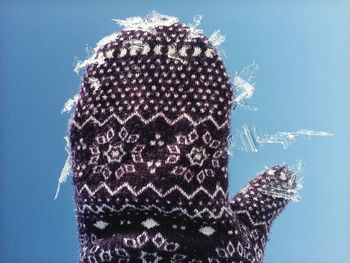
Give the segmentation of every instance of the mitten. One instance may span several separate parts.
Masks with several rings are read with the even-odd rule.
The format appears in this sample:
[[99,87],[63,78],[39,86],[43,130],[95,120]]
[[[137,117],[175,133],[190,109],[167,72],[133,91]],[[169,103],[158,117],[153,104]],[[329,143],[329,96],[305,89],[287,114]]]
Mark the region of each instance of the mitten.
[[262,262],[264,250],[271,224],[289,201],[288,194],[296,188],[295,176],[285,165],[276,166],[263,170],[241,191],[232,198],[228,197],[228,138],[230,130],[230,116],[235,96],[223,62],[214,46],[204,34],[172,17],[159,15],[142,20],[132,20],[123,30],[104,39],[88,64],[82,77],[78,101],[69,126],[69,138],[75,203],[80,245],[79,262],[255,262]]

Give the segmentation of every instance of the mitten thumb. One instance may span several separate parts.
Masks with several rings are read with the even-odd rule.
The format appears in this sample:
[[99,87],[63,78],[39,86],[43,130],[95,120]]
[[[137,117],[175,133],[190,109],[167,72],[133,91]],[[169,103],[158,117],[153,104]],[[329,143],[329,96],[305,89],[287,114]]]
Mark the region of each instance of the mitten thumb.
[[239,221],[245,226],[251,229],[258,229],[259,234],[266,237],[273,221],[282,211],[286,206],[290,200],[299,200],[298,191],[300,187],[296,179],[296,175],[285,165],[280,166],[278,165],[262,171],[239,192],[229,200],[230,207],[237,215]]

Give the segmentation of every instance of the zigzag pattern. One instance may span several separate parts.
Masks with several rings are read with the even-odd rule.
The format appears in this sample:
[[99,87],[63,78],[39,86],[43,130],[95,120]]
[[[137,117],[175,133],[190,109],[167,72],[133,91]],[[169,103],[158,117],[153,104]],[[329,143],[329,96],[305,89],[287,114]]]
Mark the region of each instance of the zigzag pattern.
[[104,204],[100,206],[95,206],[97,209],[94,210],[90,205],[85,204],[81,207],[83,208],[77,208],[78,212],[83,213],[87,210],[92,212],[96,214],[103,212],[103,208],[107,208],[108,209],[112,212],[121,212],[128,208],[132,208],[139,211],[147,211],[152,209],[153,208],[164,214],[171,214],[179,211],[183,214],[192,219],[195,218],[201,218],[203,213],[207,213],[211,216],[210,217],[215,219],[219,219],[223,216],[224,212],[230,213],[230,210],[225,206],[221,207],[221,208],[217,214],[216,214],[207,208],[205,208],[193,214],[188,213],[187,209],[183,209],[178,207],[176,207],[170,210],[165,210],[153,204],[148,206],[143,205],[142,207],[138,207],[134,205],[128,204],[123,205],[120,209],[116,209]]
[[159,117],[163,117],[166,122],[171,126],[175,125],[177,122],[183,119],[186,119],[191,122],[191,124],[195,127],[206,121],[210,120],[216,127],[219,130],[223,128],[229,123],[228,120],[227,120],[221,124],[218,124],[218,123],[213,116],[209,115],[208,116],[197,121],[194,120],[191,116],[186,113],[179,115],[176,119],[172,120],[167,117],[163,112],[159,112],[151,117],[147,119],[142,116],[139,112],[135,111],[135,112],[131,114],[126,118],[124,120],[118,116],[114,113],[112,114],[107,118],[103,121],[101,122],[98,120],[93,116],[91,116],[85,120],[82,124],[79,124],[74,120],[71,121],[71,124],[78,128],[80,131],[88,122],[93,122],[97,124],[101,127],[103,126],[109,121],[113,118],[123,125],[130,119],[135,116],[138,116],[141,121],[145,124],[148,124],[153,121],[157,118]]
[[260,222],[254,222],[254,221],[251,216],[249,212],[246,210],[237,210],[239,211],[234,211],[238,214],[246,214],[251,224],[256,227],[257,226],[264,226],[266,230],[267,232],[268,230],[268,226],[267,222],[262,221]]
[[222,187],[217,185],[215,191],[211,194],[208,190],[201,186],[201,187],[196,188],[196,190],[190,194],[185,192],[180,186],[176,185],[172,187],[164,193],[160,192],[152,183],[149,183],[143,187],[139,190],[136,190],[131,187],[129,183],[125,182],[114,190],[110,189],[110,187],[104,182],[96,188],[93,192],[86,183],[82,186],[80,190],[76,189],[78,191],[79,195],[85,190],[90,196],[94,196],[96,193],[102,189],[105,189],[112,197],[118,193],[125,188],[127,190],[136,197],[140,195],[147,190],[151,190],[155,193],[160,197],[163,198],[176,191],[189,200],[194,198],[197,194],[201,193],[205,193],[209,197],[212,199],[216,198],[220,193],[227,200],[227,194]]

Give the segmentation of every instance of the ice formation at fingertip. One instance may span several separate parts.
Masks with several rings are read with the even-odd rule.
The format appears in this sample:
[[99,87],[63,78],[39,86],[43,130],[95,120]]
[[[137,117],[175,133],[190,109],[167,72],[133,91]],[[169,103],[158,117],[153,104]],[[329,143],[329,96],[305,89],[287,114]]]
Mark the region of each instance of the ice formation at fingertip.
[[296,164],[288,168],[288,166],[284,165],[282,170],[277,174],[275,170],[266,167],[268,176],[275,177],[274,183],[264,186],[259,189],[260,192],[273,197],[277,198],[281,198],[292,201],[297,202],[301,200],[300,190],[303,188],[303,182],[302,184],[303,177],[300,176],[303,170],[304,164],[302,161],[298,160]]

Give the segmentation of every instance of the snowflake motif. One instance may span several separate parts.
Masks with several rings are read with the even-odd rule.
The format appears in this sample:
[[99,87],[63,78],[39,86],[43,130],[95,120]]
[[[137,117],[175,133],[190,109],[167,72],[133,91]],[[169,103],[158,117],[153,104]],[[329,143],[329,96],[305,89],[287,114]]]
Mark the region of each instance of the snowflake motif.
[[[115,135],[114,129],[110,128],[105,134],[101,134],[96,136],[95,141],[96,141],[90,149],[91,153],[91,158],[90,156],[89,164],[97,164],[100,158],[101,152],[99,145],[104,145],[111,142]],[[103,152],[103,155],[107,157],[108,162],[121,162],[126,153],[124,149],[124,143],[118,143],[116,144],[109,144],[106,152]],[[125,127],[122,127],[118,134],[121,140],[126,143],[136,143],[140,136],[139,134],[130,134]]]
[[112,162],[121,162],[122,159],[126,154],[125,150],[124,152],[123,144],[121,143],[119,143],[115,145],[109,145],[108,151],[103,154],[106,156],[109,163]]
[[[107,143],[111,141],[111,140],[114,136],[114,132],[113,128],[110,128],[105,134],[101,135],[97,135],[95,139],[96,142],[90,147],[91,155],[89,162],[89,164],[97,164],[99,159],[100,159],[100,153],[101,153],[99,148],[98,145],[102,145]],[[97,146],[96,144],[97,142]]]
[[201,147],[202,148],[193,147],[191,150],[191,152],[185,155],[189,158],[192,166],[197,165],[202,166],[204,161],[208,156],[206,153],[205,148]]

